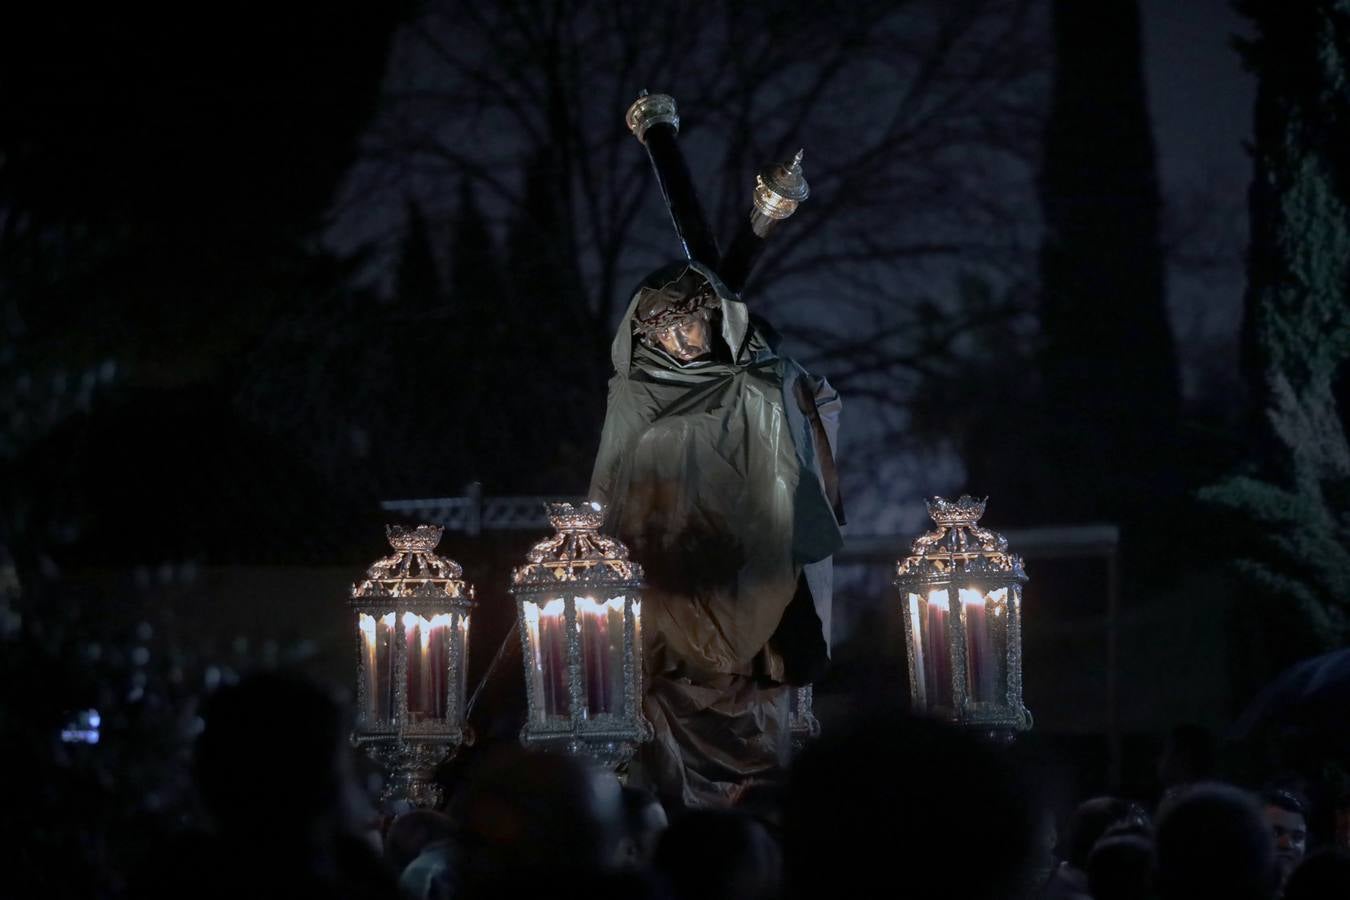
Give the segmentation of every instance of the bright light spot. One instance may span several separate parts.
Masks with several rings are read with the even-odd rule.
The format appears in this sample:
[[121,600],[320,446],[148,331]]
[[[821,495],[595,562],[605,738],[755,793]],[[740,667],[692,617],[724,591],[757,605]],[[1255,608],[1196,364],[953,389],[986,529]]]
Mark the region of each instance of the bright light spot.
[[963,605],[968,606],[983,606],[985,603],[985,597],[980,591],[968,588],[961,588],[959,591],[959,596]]
[[593,510],[598,512],[602,510],[602,505],[597,501],[590,501],[589,504]]
[[376,623],[374,618],[364,613],[360,613],[358,621],[358,627],[367,642],[371,644],[375,643],[376,639]]
[[100,737],[99,728],[101,724],[101,717],[98,710],[94,709],[77,712],[60,732],[60,738],[65,743],[98,744]]
[[947,589],[929,591],[927,605],[931,608],[937,609],[945,612],[949,612],[949,599]]

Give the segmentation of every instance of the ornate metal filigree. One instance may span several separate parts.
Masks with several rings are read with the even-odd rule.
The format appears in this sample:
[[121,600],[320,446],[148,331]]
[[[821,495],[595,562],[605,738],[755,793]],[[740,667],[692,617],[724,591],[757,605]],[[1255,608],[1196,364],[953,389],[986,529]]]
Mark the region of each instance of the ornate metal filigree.
[[[522,744],[594,758],[607,767],[620,771],[632,758],[640,744],[651,739],[654,730],[641,711],[642,694],[641,609],[642,570],[622,543],[600,533],[604,511],[598,503],[558,503],[547,503],[549,519],[557,533],[535,544],[528,554],[526,564],[513,571],[511,591],[518,605],[518,622],[527,691],[527,721],[520,734]],[[599,606],[622,600],[622,712],[597,712],[590,709],[586,688],[586,663],[577,608],[578,595]],[[529,622],[538,620],[545,606],[561,601],[566,652],[567,714],[547,715],[535,675],[542,670],[541,651]]]
[[535,544],[527,555],[527,564],[514,570],[512,576],[513,593],[532,590],[551,591],[567,583],[583,585],[592,590],[613,589],[619,593],[641,590],[643,574],[640,565],[629,559],[629,552],[621,542],[600,533],[603,520],[602,509],[598,503],[577,504],[554,502],[547,504],[549,521],[557,533]]
[[[437,805],[442,797],[433,777],[436,767],[474,737],[464,723],[469,624],[475,590],[464,581],[462,568],[456,562],[434,554],[444,529],[439,526],[422,525],[412,529],[387,525],[386,534],[394,553],[374,563],[360,582],[354,583],[348,604],[357,618],[357,727],[352,742],[392,773],[381,796],[384,801],[403,800],[418,806]],[[416,718],[410,714],[408,691],[409,665],[409,622],[425,627],[438,620],[445,631],[444,716]],[[385,629],[386,655],[391,656],[392,702],[387,718],[371,718],[370,682],[379,678],[368,673],[369,660],[376,657],[380,628]],[[363,616],[375,630],[370,637],[363,635],[360,627]],[[422,677],[431,677],[432,670],[423,661]]]
[[929,513],[936,526],[934,530],[919,537],[912,544],[912,555],[898,563],[897,580],[912,585],[941,585],[955,578],[1011,578],[1022,583],[1027,580],[1021,557],[1007,552],[1007,540],[1001,535],[977,524],[985,509],[986,499],[977,500],[966,495],[953,502],[936,496],[927,501]]
[[[936,528],[912,542],[912,555],[898,562],[895,583],[899,589],[907,650],[912,705],[917,712],[948,717],[972,730],[999,736],[1031,727],[1031,714],[1022,703],[1021,586],[1028,580],[1021,557],[1009,552],[1005,537],[978,525],[987,500],[963,496],[954,502],[935,496],[926,502]],[[925,653],[945,653],[944,668],[951,670],[950,708],[933,698],[945,694],[945,684],[928,684],[919,664]],[[987,694],[999,682],[990,679],[983,700],[972,694],[972,666],[989,666],[1002,671],[1002,695],[989,700]],[[946,630],[946,644],[925,641],[924,628],[932,607]],[[971,660],[967,631],[973,627],[976,643],[978,659]]]
[[809,197],[809,185],[802,172],[803,150],[799,150],[791,162],[766,166],[757,174],[753,197],[752,225],[756,234],[765,238],[778,222],[791,216],[802,202]]
[[354,600],[369,598],[444,598],[472,600],[472,592],[463,579],[462,567],[454,561],[436,555],[434,551],[443,533],[443,527],[432,525],[420,525],[412,529],[391,525],[386,527],[387,537],[395,553],[379,560],[368,569],[364,580],[353,587],[352,596]]

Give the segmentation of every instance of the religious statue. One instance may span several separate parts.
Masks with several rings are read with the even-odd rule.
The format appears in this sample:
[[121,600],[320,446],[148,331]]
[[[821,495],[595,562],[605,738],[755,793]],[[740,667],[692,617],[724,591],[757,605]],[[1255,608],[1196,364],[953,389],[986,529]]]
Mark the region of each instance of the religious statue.
[[[628,117],[635,134],[647,144],[688,258],[659,268],[638,285],[614,339],[607,413],[590,494],[607,506],[607,529],[626,543],[647,572],[642,621],[646,694],[644,707],[657,735],[644,750],[640,770],[665,799],[689,805],[728,804],[747,783],[770,775],[784,763],[789,746],[788,685],[810,683],[827,664],[831,590],[830,556],[841,546],[842,516],[833,457],[840,400],[830,386],[778,352],[779,336],[750,310],[718,273],[719,264],[742,284],[764,239],[781,215],[786,195],[806,196],[799,158],[761,173],[758,184],[781,189],[762,202],[757,188],[754,213],[726,259],[717,254],[680,158],[671,150],[678,119],[669,96],[643,96]],[[643,111],[655,108],[659,121],[644,120]]]

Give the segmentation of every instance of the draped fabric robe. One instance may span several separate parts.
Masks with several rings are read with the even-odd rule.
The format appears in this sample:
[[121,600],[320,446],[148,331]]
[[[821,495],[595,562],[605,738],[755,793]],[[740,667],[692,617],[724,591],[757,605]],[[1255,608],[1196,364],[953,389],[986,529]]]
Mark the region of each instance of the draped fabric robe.
[[636,292],[612,345],[615,376],[610,381],[607,414],[590,495],[607,505],[607,529],[626,543],[648,573],[642,611],[646,710],[657,735],[642,757],[647,774],[664,797],[690,805],[715,805],[731,801],[742,785],[781,766],[789,743],[787,683],[807,681],[827,661],[831,582],[829,557],[842,544],[832,448],[840,401],[829,385],[774,351],[768,329],[752,323],[747,310],[706,267],[690,263],[719,293],[722,359],[683,364],[631,337]]

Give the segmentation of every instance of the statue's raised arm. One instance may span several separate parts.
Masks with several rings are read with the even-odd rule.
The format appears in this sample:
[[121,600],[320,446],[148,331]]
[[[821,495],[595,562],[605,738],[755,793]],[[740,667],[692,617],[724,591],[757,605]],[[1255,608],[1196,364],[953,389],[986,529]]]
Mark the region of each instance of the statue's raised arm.
[[644,91],[628,109],[625,119],[630,130],[646,149],[686,259],[699,262],[715,273],[732,292],[740,296],[774,229],[793,214],[810,193],[802,168],[804,150],[798,150],[792,161],[764,166],[756,175],[749,215],[743,219],[724,257],[706,215],[678,141],[680,118],[676,100],[668,94],[650,94]]

